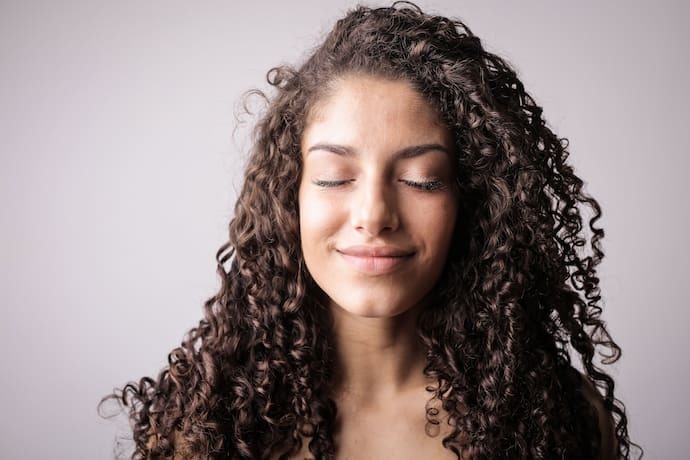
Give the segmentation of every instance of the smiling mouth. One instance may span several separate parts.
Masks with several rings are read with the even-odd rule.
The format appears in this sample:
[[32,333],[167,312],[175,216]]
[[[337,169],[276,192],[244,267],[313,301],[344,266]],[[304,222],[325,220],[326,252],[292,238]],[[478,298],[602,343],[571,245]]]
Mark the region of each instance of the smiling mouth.
[[406,251],[385,249],[369,250],[358,249],[360,250],[351,250],[337,251],[346,262],[357,271],[369,275],[381,275],[393,272],[411,259],[414,254]]

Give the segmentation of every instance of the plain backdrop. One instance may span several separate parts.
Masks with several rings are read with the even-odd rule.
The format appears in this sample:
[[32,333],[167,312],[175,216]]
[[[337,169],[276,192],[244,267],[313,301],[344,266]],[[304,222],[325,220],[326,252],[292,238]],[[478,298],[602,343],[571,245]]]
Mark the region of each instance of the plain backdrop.
[[[226,228],[241,181],[247,124],[233,135],[237,105],[243,92],[252,88],[266,89],[265,72],[280,63],[298,63],[354,1],[327,2],[135,1],[4,1],[0,2],[0,256],[2,267],[0,282],[0,458],[5,459],[110,459],[116,449],[115,437],[127,434],[126,420],[102,420],[95,409],[100,398],[128,381],[158,374],[170,352],[202,316],[202,302],[216,292],[215,252],[226,240]],[[687,459],[690,370],[688,366],[688,207],[689,45],[687,2],[655,1],[570,2],[418,1],[425,10],[463,19],[489,49],[510,60],[555,131],[570,140],[571,162],[603,209],[605,259],[600,268],[605,320],[624,357],[609,370],[616,380],[616,395],[626,404],[631,438],[645,447],[648,459]]]

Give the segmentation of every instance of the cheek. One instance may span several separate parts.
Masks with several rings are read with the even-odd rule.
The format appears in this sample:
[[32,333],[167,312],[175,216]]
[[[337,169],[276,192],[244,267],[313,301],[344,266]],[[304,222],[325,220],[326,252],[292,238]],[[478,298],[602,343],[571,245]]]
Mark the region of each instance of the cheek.
[[339,209],[337,204],[318,193],[318,191],[308,190],[300,191],[299,198],[300,220],[300,233],[303,247],[307,249],[324,242],[326,238],[336,232],[340,224]]
[[416,210],[415,222],[419,224],[418,231],[427,234],[429,245],[433,246],[433,252],[436,253],[440,252],[445,253],[449,246],[454,233],[457,216],[457,204],[455,200],[449,199],[435,204],[420,210]]

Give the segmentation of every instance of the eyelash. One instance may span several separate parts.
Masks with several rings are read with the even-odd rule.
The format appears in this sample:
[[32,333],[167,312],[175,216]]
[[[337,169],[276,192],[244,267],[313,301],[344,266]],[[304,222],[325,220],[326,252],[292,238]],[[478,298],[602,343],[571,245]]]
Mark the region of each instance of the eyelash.
[[426,181],[420,182],[405,180],[400,179],[400,182],[404,183],[404,184],[414,188],[429,192],[434,192],[439,191],[445,188],[445,183],[438,181]]
[[[434,192],[439,191],[445,188],[445,184],[439,181],[427,181],[419,182],[400,179],[399,182],[416,189],[429,192]],[[353,180],[328,181],[324,180],[317,180],[313,183],[320,187],[336,187],[347,184]]]
[[316,180],[312,183],[320,187],[335,187],[343,185],[344,185],[352,180],[331,181],[321,180]]

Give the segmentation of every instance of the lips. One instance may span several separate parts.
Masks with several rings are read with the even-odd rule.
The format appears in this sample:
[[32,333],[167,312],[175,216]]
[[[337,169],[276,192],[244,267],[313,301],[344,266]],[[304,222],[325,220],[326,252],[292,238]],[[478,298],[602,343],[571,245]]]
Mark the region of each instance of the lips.
[[357,271],[366,274],[374,275],[390,273],[400,267],[414,255],[414,251],[392,246],[374,246],[358,245],[336,250],[349,265]]

